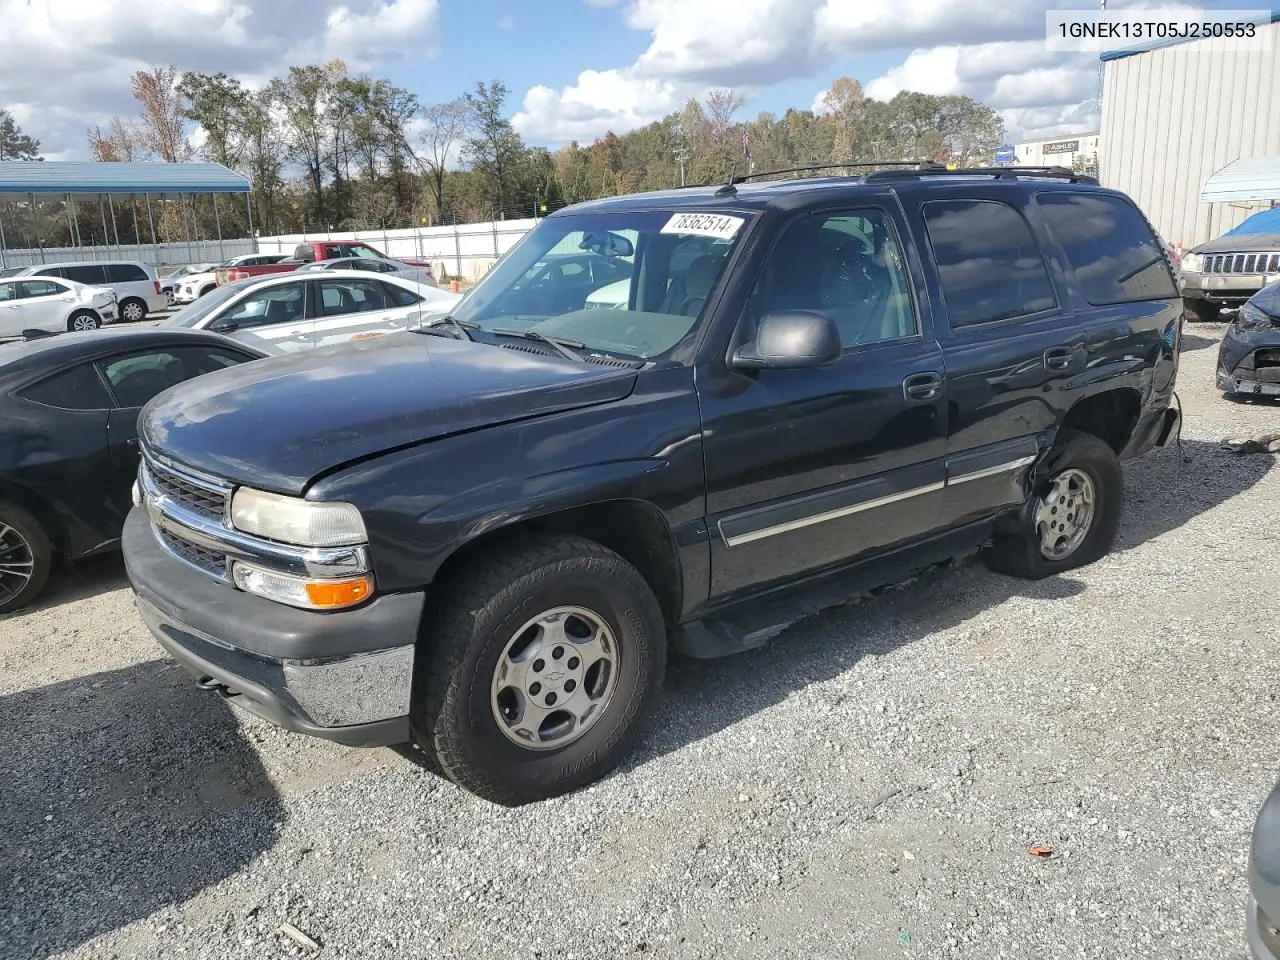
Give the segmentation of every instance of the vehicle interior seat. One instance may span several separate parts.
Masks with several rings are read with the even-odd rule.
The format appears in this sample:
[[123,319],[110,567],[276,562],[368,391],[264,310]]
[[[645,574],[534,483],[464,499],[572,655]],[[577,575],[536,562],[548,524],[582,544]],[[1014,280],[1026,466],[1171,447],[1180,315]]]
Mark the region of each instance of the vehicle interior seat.
[[682,315],[692,317],[699,316],[718,277],[725,259],[724,255],[707,254],[700,257],[692,262],[684,278],[684,295],[677,312]]

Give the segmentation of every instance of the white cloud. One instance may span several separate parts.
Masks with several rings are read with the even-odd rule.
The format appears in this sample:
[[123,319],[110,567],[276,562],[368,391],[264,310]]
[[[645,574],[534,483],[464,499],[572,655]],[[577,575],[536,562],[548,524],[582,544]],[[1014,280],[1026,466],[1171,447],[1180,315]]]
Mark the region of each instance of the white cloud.
[[112,114],[136,115],[138,108],[129,91],[129,76],[158,64],[174,64],[181,70],[230,73],[253,85],[290,65],[340,57],[358,71],[428,55],[434,49],[438,0],[109,0],[0,0],[4,56],[0,58],[0,102],[12,110],[27,133],[41,140],[45,156],[64,155],[83,158],[87,154],[86,127],[107,122]]
[[504,30],[513,30],[517,25],[516,18],[512,15],[508,14],[501,17],[497,22],[497,28]]
[[689,94],[689,88],[658,78],[640,76],[632,70],[586,70],[581,73],[576,84],[559,91],[541,85],[533,88],[525,95],[522,109],[511,118],[515,129],[530,140],[556,143],[574,139],[591,140],[610,130],[620,132],[648,124],[678,109]]
[[[629,28],[649,33],[650,43],[633,64],[612,69],[583,71],[575,83],[558,91],[541,85],[528,92],[516,126],[528,137],[556,142],[568,138],[591,139],[611,130],[620,133],[651,121],[678,107],[685,97],[701,95],[712,86],[733,86],[749,98],[760,88],[779,81],[818,74],[858,74],[856,57],[867,52],[904,49],[911,51],[901,63],[865,84],[868,94],[885,100],[902,90],[973,96],[1001,111],[1077,103],[1092,96],[1088,74],[1097,62],[1086,55],[1051,53],[1044,49],[1044,4],[1027,0],[1012,0],[980,10],[949,0],[672,0],[632,0],[621,15]],[[818,92],[809,108],[822,113],[825,88]]]
[[915,91],[939,95],[963,95],[972,97],[997,110],[1005,121],[1011,140],[1021,136],[1051,136],[1097,128],[1097,59],[1088,54],[1047,52],[1040,41],[1020,41],[961,46],[956,44],[913,50],[903,62],[865,84],[867,95],[886,101],[901,91]]

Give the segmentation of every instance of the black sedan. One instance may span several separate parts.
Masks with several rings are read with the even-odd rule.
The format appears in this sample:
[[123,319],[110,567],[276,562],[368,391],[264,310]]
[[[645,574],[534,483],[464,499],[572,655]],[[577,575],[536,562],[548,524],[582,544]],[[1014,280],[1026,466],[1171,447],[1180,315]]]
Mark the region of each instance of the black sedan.
[[1229,395],[1280,396],[1280,280],[1264,286],[1245,303],[1229,326],[1220,344],[1216,378],[1217,387]]
[[267,356],[271,348],[248,345],[212,333],[159,327],[143,329],[112,329],[0,342],[0,614],[26,606],[41,592],[56,564],[118,548],[138,466],[136,421],[141,408],[157,394],[178,383],[214,370]]

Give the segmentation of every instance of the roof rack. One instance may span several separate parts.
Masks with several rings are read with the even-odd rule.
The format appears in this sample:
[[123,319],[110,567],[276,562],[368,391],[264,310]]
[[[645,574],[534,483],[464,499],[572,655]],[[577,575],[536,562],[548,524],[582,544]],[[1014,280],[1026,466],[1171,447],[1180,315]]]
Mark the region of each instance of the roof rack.
[[1057,166],[1030,166],[978,167],[950,169],[940,166],[933,169],[923,170],[888,170],[866,175],[866,181],[878,181],[943,176],[989,176],[994,178],[1015,180],[1023,177],[1061,179],[1074,183],[1098,185],[1098,181],[1095,177],[1078,173],[1068,168]]
[[[752,180],[777,175],[825,170],[841,170],[851,168],[877,168],[903,166],[909,166],[918,171],[945,170],[944,166],[933,161],[923,160],[906,160],[902,161],[857,161],[801,166],[750,173],[738,176],[731,172],[730,177],[716,192],[717,197],[736,195],[736,185]],[[712,184],[690,185],[704,187]]]

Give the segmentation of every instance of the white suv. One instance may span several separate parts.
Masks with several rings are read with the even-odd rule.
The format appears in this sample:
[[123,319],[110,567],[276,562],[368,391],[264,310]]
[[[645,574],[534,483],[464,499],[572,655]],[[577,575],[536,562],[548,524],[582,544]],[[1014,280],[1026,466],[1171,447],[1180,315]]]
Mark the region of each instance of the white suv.
[[168,306],[168,299],[163,291],[153,266],[135,261],[90,261],[56,263],[29,267],[18,275],[27,277],[34,276],[59,277],[87,285],[113,289],[117,296],[120,320],[129,323],[143,321],[149,313],[164,311]]

